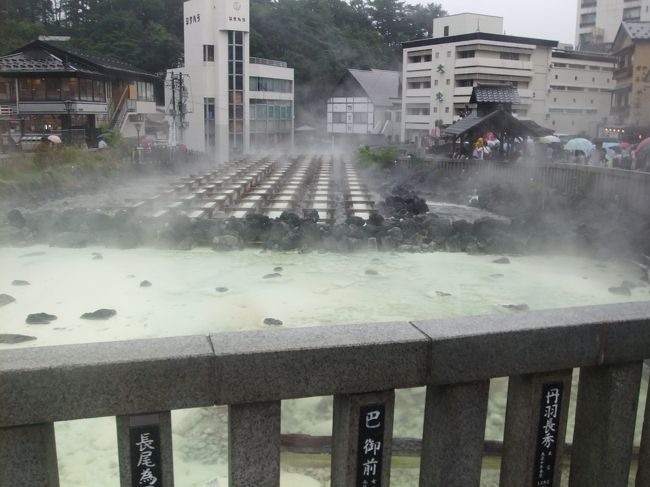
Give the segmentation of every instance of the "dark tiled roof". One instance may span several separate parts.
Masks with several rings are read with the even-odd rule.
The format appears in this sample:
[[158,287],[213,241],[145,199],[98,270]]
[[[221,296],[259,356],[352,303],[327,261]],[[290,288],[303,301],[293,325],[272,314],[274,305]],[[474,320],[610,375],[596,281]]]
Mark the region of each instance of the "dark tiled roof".
[[107,55],[100,55],[86,52],[68,45],[63,45],[60,43],[51,43],[52,46],[62,51],[63,51],[108,70],[119,71],[129,73],[151,76],[153,74],[127,63]]
[[40,50],[29,50],[0,57],[0,73],[6,74],[27,73],[77,73],[82,72],[86,74],[98,74],[97,72],[77,63],[71,62],[65,62],[60,58],[49,52]]
[[650,22],[632,22],[626,21],[622,23],[624,28],[632,40],[650,40]]
[[481,118],[475,115],[471,115],[463,119],[444,129],[444,132],[457,136],[465,134],[473,129],[477,129],[481,127],[486,130],[506,129],[511,135],[520,136],[533,136],[538,137],[551,134],[553,131],[545,128],[530,120],[519,120],[509,113],[502,110],[497,110]]
[[471,96],[470,103],[505,103],[520,104],[520,99],[517,89],[511,85],[482,85],[480,84],[474,88]]

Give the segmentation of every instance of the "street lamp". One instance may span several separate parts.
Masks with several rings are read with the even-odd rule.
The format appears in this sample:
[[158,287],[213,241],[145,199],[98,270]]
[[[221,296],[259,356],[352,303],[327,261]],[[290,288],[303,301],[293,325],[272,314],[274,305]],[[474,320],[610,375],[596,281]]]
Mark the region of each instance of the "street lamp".
[[72,123],[71,118],[71,114],[73,106],[73,101],[68,99],[63,102],[64,103],[64,107],[67,114],[67,137],[64,137],[67,139],[67,143],[70,144],[72,140],[71,133],[71,129]]

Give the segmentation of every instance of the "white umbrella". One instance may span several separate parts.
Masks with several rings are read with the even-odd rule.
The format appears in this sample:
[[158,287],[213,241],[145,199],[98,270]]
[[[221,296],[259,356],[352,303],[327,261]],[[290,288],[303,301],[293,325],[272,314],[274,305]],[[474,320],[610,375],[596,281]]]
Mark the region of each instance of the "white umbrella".
[[561,139],[558,137],[554,135],[549,135],[547,136],[541,137],[537,140],[541,143],[544,144],[561,143]]
[[55,135],[49,135],[47,138],[47,140],[55,144],[59,144],[62,143],[62,139],[59,136]]
[[581,151],[585,153],[585,155],[589,155],[593,150],[594,146],[589,140],[582,138],[575,138],[568,141],[564,148],[565,151]]

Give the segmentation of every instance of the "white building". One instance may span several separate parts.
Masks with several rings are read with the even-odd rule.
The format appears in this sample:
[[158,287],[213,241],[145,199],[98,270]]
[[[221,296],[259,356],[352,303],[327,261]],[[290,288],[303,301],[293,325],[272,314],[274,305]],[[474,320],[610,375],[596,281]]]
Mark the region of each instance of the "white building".
[[401,109],[400,92],[400,72],[374,69],[368,70],[350,69],[337,85],[327,103],[327,131],[334,141],[341,140],[357,144],[363,143],[367,144],[378,143],[383,139],[389,142],[398,141],[400,136]]
[[560,133],[597,135],[597,128],[609,114],[613,84],[614,59],[609,56],[559,49],[557,41],[503,35],[503,18],[469,13],[434,19],[433,38],[406,42],[403,49],[402,141],[419,142],[424,138],[439,133],[439,127],[449,125],[463,116],[472,107],[468,105],[473,88],[479,84],[505,83],[516,86],[521,103],[513,106],[513,114]]
[[513,84],[518,90],[522,104],[513,107],[513,112],[522,118],[530,118],[541,125],[545,125],[546,115],[545,97],[548,89],[548,75],[552,50],[558,43],[554,41],[503,35],[503,18],[469,13],[434,19],[432,38],[403,43],[403,88],[402,111],[403,115],[402,140],[414,141],[436,133],[437,127],[451,124],[465,112],[474,86],[480,83],[491,84],[499,82]]
[[[184,67],[168,71],[165,101],[177,123],[177,140],[193,150],[215,154],[218,161],[228,160],[230,155],[268,146],[276,147],[280,144],[291,145],[293,141],[294,97],[294,72],[284,62],[253,58],[249,54],[250,9],[248,0],[189,0],[184,2]],[[173,78],[175,91],[172,95],[171,83]],[[179,123],[183,116],[185,124]],[[181,82],[184,89],[178,90]]]
[[579,0],[576,31],[576,44],[582,50],[591,50],[597,47],[602,50],[607,50],[614,40],[622,21],[645,21],[650,20],[650,0]]

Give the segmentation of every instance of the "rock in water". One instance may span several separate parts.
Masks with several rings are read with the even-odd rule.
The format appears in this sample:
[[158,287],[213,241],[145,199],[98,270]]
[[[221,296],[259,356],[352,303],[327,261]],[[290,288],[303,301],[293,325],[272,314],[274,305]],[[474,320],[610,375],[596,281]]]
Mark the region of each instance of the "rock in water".
[[7,294],[0,294],[0,307],[1,307],[5,306],[16,301],[15,298]]
[[495,278],[503,278],[504,276],[504,274],[492,274],[488,277]]
[[274,272],[279,273],[283,271],[283,268],[281,267],[275,267],[274,270]]
[[379,275],[378,271],[377,271],[373,269],[367,269],[365,272],[365,274],[371,276],[375,276]]
[[97,311],[85,313],[81,315],[81,319],[92,320],[106,320],[116,315],[117,314],[116,310],[112,309],[98,309]]
[[626,296],[631,296],[631,292],[629,288],[625,287],[611,287],[608,289],[610,293],[617,295]]
[[491,262],[498,264],[509,264],[511,263],[509,259],[505,257],[502,257]]
[[50,324],[51,321],[57,320],[57,316],[44,313],[35,313],[33,314],[29,314],[26,319],[26,323],[34,325],[37,324]]
[[438,291],[436,291],[436,295],[440,297],[448,297],[452,296],[452,294],[444,292]]
[[263,279],[270,279],[282,277],[283,276],[279,273],[275,272],[275,273],[268,274],[264,276],[263,275]]
[[216,290],[217,292],[222,293],[228,292],[229,288],[225,287],[217,287]]
[[14,286],[29,286],[30,284],[30,282],[23,280],[15,280],[10,283]]
[[151,287],[152,285],[152,283],[151,282],[147,280],[143,280],[140,284],[140,287]]
[[95,260],[101,260],[103,259],[103,255],[100,253],[94,252],[93,255],[92,259]]
[[265,318],[263,323],[266,325],[274,326],[278,326],[283,325],[283,322],[280,320],[272,318]]
[[23,228],[27,222],[23,215],[21,211],[17,209],[12,209],[6,214],[6,219],[11,226],[18,228]]
[[16,344],[36,340],[36,337],[17,334],[0,334],[0,344]]
[[511,310],[520,312],[529,311],[530,307],[526,304],[518,304],[514,305],[510,304],[511,305],[502,305],[503,308]]
[[24,254],[19,257],[23,258],[27,258],[45,255],[47,253],[45,252],[32,252],[30,253]]

